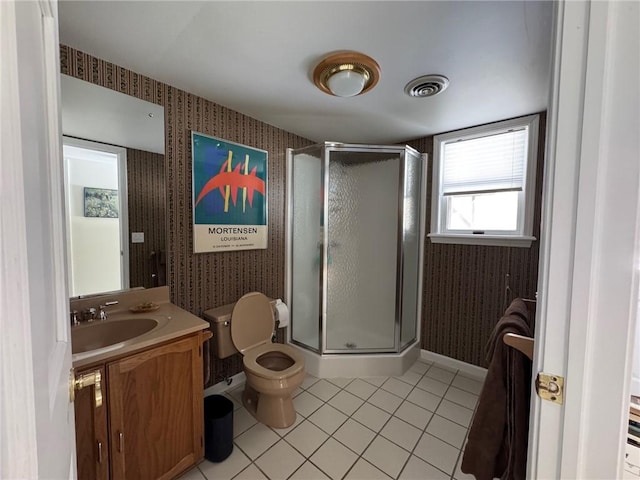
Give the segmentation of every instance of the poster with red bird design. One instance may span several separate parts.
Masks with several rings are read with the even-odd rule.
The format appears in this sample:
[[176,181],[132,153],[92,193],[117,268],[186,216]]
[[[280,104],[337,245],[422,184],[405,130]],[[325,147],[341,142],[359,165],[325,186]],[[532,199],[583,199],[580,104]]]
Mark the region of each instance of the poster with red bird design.
[[267,249],[267,152],[262,150],[219,139],[192,131],[193,200],[194,253],[258,249]]

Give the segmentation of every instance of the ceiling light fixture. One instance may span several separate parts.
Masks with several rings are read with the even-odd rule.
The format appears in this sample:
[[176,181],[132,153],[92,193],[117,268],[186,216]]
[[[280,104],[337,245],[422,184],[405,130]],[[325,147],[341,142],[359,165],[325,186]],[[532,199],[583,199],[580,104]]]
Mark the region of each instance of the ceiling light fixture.
[[350,97],[362,94],[370,90],[378,83],[380,76],[380,67],[374,59],[364,54],[353,51],[340,51],[323,58],[315,67],[313,73],[313,82],[320,90],[328,94],[340,97]]

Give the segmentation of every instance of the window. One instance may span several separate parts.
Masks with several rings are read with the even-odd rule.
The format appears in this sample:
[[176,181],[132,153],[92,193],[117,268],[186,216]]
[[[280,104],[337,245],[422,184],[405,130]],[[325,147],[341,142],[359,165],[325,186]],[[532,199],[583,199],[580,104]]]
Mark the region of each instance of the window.
[[525,117],[434,136],[434,158],[431,232],[429,236],[434,243],[457,243],[527,247],[536,239],[532,236],[539,115]]

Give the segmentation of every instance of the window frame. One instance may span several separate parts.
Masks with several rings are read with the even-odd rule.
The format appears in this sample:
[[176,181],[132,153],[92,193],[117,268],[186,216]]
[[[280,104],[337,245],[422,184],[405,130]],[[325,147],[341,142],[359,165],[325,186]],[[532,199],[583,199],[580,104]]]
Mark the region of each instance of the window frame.
[[[518,247],[529,247],[536,238],[532,236],[536,185],[536,175],[538,156],[538,145],[539,113],[527,116],[454,131],[434,136],[433,142],[433,167],[431,217],[431,231],[428,235],[432,243],[487,245]],[[475,233],[471,230],[455,230],[446,228],[446,222],[448,217],[446,196],[442,194],[442,154],[445,144],[457,141],[474,139],[507,132],[528,127],[526,163],[524,170],[523,190],[518,192],[518,210],[517,229],[513,231],[506,231],[488,230],[481,233]]]

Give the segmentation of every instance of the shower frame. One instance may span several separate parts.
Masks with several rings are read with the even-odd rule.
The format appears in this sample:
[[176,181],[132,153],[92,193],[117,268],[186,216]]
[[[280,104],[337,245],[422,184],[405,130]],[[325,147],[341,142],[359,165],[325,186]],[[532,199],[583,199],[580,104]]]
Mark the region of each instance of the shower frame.
[[[317,228],[322,230],[320,254],[320,291],[321,299],[318,329],[319,347],[316,348],[293,338],[293,327],[295,320],[292,315],[288,336],[289,342],[308,351],[323,355],[343,354],[349,356],[363,354],[398,354],[417,344],[420,333],[420,316],[422,302],[423,256],[425,232],[426,196],[428,158],[427,154],[421,154],[411,147],[407,146],[350,144],[326,142],[297,149],[287,149],[286,162],[286,182],[287,188],[285,234],[286,241],[285,254],[285,300],[290,304],[292,297],[293,225],[293,167],[294,155],[307,152],[320,152],[321,172],[321,191],[323,195],[321,211],[321,221]],[[398,213],[397,234],[395,310],[394,329],[394,348],[360,348],[356,350],[327,348],[328,259],[329,247],[329,228],[325,228],[329,223],[329,194],[330,152],[379,153],[398,154],[400,160],[398,180]],[[404,227],[405,213],[403,207],[404,203],[406,164],[408,155],[414,157],[419,165],[417,204],[418,263],[415,322],[413,337],[402,342],[403,271],[405,255],[404,248],[406,237]]]

